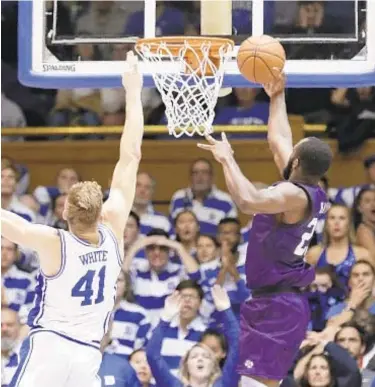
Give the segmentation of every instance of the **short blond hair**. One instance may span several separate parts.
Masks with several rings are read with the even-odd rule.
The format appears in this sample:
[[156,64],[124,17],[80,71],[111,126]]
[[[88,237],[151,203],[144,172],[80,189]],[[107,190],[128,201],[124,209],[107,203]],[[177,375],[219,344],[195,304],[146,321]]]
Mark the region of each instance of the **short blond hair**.
[[70,188],[67,198],[67,221],[71,224],[81,224],[86,226],[90,226],[98,222],[102,209],[103,199],[102,188],[96,181],[85,181],[83,182],[79,182],[75,184]]

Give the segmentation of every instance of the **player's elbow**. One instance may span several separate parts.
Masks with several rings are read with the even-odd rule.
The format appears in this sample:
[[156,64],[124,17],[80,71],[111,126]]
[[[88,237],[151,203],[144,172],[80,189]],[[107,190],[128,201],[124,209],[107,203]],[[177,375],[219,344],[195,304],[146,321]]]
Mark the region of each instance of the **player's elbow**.
[[278,133],[268,132],[267,136],[267,140],[270,148],[272,152],[276,152],[280,147],[280,143],[281,144],[287,141],[291,141],[291,136]]
[[118,163],[119,167],[123,170],[129,167],[133,166],[134,168],[138,168],[138,166],[141,160],[141,151],[139,148],[135,147],[131,147],[128,149],[122,150],[120,153],[120,157]]
[[240,211],[245,214],[252,215],[256,213],[253,202],[247,198],[241,198],[236,201],[236,204]]
[[268,132],[267,137],[267,139],[270,149],[273,150],[276,148],[277,148],[278,138],[279,136],[272,133]]

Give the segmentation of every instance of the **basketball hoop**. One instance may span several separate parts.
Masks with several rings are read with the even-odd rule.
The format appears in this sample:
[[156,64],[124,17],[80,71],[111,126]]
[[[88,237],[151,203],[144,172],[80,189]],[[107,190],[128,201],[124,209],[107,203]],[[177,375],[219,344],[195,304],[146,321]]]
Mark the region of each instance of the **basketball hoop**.
[[152,64],[152,76],[165,104],[169,133],[178,138],[184,134],[191,136],[195,134],[203,135],[212,133],[212,124],[214,117],[214,109],[216,105],[224,74],[224,65],[229,58],[234,45],[233,41],[228,39],[211,37],[163,37],[137,40],[135,48],[144,61]]

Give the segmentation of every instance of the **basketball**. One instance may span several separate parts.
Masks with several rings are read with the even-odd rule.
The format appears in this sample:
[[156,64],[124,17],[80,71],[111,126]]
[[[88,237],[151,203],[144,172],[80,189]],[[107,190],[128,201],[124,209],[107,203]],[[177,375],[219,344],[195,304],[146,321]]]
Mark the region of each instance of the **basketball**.
[[237,60],[238,67],[243,76],[248,80],[252,82],[263,84],[271,82],[276,74],[274,68],[282,70],[286,61],[285,51],[282,45],[273,37],[266,35],[261,35],[263,36],[250,37],[242,43],[238,51]]

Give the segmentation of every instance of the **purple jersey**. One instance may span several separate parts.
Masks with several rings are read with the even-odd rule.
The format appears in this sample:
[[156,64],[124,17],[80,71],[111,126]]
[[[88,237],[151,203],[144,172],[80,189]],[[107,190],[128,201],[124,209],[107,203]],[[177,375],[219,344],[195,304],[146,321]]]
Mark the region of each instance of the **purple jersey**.
[[263,287],[276,285],[292,287],[304,287],[309,285],[314,279],[314,269],[308,264],[304,260],[305,255],[319,218],[326,211],[327,197],[324,191],[318,186],[313,186],[296,183],[292,183],[301,188],[305,191],[309,198],[311,213],[309,218],[293,225],[281,224],[273,214],[255,214],[249,236],[249,241],[247,251],[246,268],[247,284],[250,289],[258,289]]

